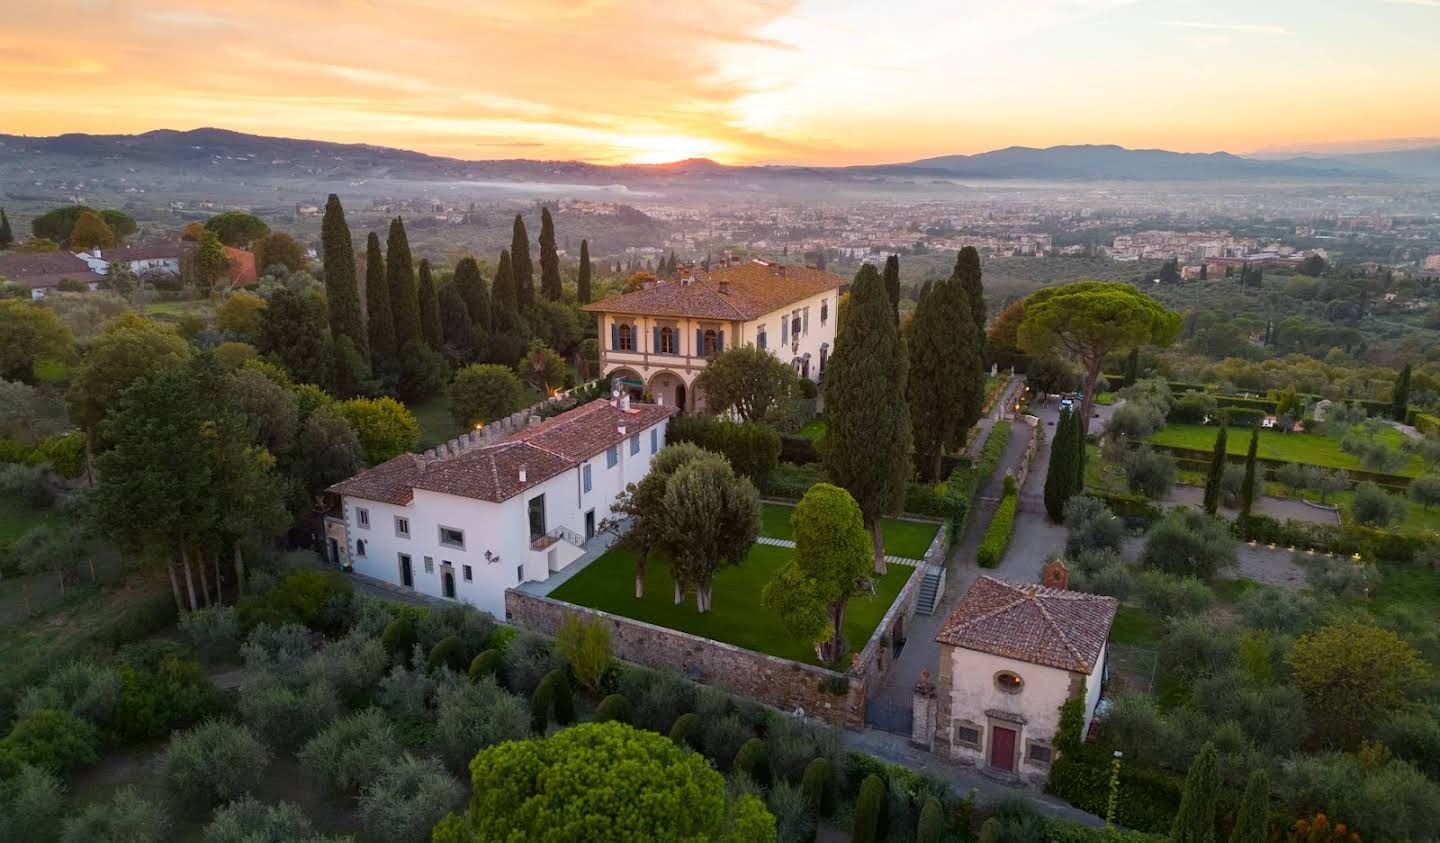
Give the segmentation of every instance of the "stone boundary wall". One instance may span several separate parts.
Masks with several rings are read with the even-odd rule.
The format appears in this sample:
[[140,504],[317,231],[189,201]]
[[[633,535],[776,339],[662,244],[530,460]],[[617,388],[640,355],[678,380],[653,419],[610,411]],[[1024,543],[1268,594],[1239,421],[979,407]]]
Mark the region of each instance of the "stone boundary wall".
[[894,602],[877,626],[871,637],[859,654],[852,657],[852,663],[849,673],[852,694],[857,686],[862,690],[861,704],[855,712],[859,715],[846,724],[859,730],[864,727],[864,688],[873,686],[877,688],[892,665],[893,642],[889,641],[889,633],[898,619],[903,618],[902,629],[908,637],[916,612],[921,585],[925,575],[926,565],[916,566]]
[[1039,437],[1039,417],[1027,414],[1021,417],[1021,421],[1031,428],[1031,434],[1029,442],[1016,475],[1016,490],[1023,488],[1033,461],[1038,449]]
[[599,381],[591,381],[561,393],[548,397],[533,405],[503,418],[495,420],[474,431],[469,431],[435,447],[424,451],[423,455],[431,458],[452,456],[473,448],[501,441],[533,424],[539,424],[540,418],[536,413],[544,407],[560,404],[566,410],[575,405],[574,393],[594,386]]
[[[505,592],[506,616],[513,625],[554,637],[566,616],[574,614],[603,621],[609,626],[614,657],[656,668],[669,668],[697,682],[715,685],[789,712],[801,707],[807,714],[837,725],[863,724],[865,693],[864,672],[849,675],[757,652],[683,632],[511,589]],[[849,678],[848,691],[838,695],[823,689],[827,685],[837,686]]]

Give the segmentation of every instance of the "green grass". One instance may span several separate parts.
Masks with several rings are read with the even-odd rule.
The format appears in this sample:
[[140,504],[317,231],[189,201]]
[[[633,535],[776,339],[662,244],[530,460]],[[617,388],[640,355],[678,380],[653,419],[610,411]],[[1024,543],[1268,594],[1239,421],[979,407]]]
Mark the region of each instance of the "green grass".
[[409,407],[420,425],[420,439],[418,447],[422,451],[449,440],[461,432],[456,426],[451,416],[449,394],[443,394]]
[[1110,405],[1114,403],[1116,397],[1113,392],[1100,392],[1095,395],[1095,403],[1098,405]]
[[1404,606],[1430,617],[1440,614],[1440,576],[1422,566],[1403,566],[1381,563],[1382,578],[1370,601],[1370,608],[1377,613],[1390,608]]
[[1227,604],[1233,604],[1246,593],[1260,587],[1259,583],[1246,578],[1238,578],[1234,579],[1217,579],[1210,584],[1221,602]]
[[0,543],[7,543],[15,540],[33,528],[59,519],[59,515],[51,510],[33,510],[20,506],[12,501],[0,500]]
[[[1258,456],[1263,459],[1340,469],[1365,470],[1356,456],[1340,450],[1340,438],[1317,434],[1287,433],[1261,429]],[[1146,440],[1155,445],[1208,452],[1213,449],[1218,427],[1193,424],[1169,424]],[[1231,429],[1227,442],[1227,453],[1235,457],[1244,457],[1248,449],[1250,435],[1248,428]],[[1423,462],[1418,455],[1409,455],[1406,465],[1392,473],[1404,476],[1415,476],[1422,472]],[[1387,428],[1379,432],[1378,439],[1393,448],[1399,449],[1403,435],[1393,429]]]
[[1154,649],[1165,631],[1163,623],[1144,610],[1137,607],[1123,605],[1118,608],[1109,639],[1116,643]]
[[806,438],[813,442],[818,442],[823,436],[826,430],[826,422],[820,418],[816,418],[807,423],[798,430],[796,435]]
[[[651,556],[646,567],[644,598],[634,598],[634,552],[627,548],[612,549],[552,592],[550,597],[792,660],[818,665],[813,645],[790,635],[774,613],[760,605],[762,589],[790,559],[793,550],[756,544],[741,565],[722,568],[713,578],[712,611],[703,614],[696,611],[693,593],[678,606],[673,603],[673,585],[668,561]],[[915,569],[895,564],[877,582],[877,594],[854,597],[847,606],[844,634],[853,652],[863,647]]]
[[[912,559],[923,559],[939,528],[938,524],[915,522],[896,519],[882,519],[881,528],[886,554]],[[765,501],[762,505],[762,524],[761,535],[773,538],[793,540],[790,518],[794,507],[789,505]]]
[[178,317],[189,315],[198,315],[207,316],[213,312],[215,306],[208,300],[176,300],[172,301],[157,301],[144,305],[144,312],[153,315],[164,315]]

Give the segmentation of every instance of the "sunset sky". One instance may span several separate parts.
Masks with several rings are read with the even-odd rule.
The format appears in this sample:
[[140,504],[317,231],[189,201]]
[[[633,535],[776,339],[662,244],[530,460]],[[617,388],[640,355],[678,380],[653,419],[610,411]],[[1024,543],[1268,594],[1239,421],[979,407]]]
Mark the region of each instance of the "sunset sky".
[[1171,0],[846,0],[524,0],[32,0],[6,0],[0,31],[0,133],[122,133],[215,126],[256,133],[397,146],[470,159],[517,157],[644,163],[706,156],[722,161],[833,164],[885,162],[1016,145],[1104,143],[1194,151],[1250,151],[1268,146],[1440,135],[1440,0],[1218,0],[1204,4]]

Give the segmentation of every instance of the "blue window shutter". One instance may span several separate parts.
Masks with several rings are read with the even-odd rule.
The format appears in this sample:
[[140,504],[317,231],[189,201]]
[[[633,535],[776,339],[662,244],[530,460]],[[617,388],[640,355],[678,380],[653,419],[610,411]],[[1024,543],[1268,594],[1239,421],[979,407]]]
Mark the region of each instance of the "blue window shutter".
[[782,329],[782,346],[788,343],[788,336],[789,322],[788,317],[782,317],[781,325]]
[[653,344],[651,350],[652,353],[657,353],[661,350],[660,345],[660,334],[661,332],[659,327],[653,327]]
[[802,311],[803,325],[803,332],[808,335],[808,326],[809,308],[807,307]]
[[757,347],[762,350],[766,349],[766,333],[762,330],[757,333]]
[[619,342],[618,323],[611,322],[611,350],[619,350]]
[[703,343],[703,331],[697,327],[695,335],[695,344],[693,352],[693,356],[703,356],[704,352]]
[[716,349],[717,353],[724,350],[724,331],[722,329],[717,332],[717,340]]

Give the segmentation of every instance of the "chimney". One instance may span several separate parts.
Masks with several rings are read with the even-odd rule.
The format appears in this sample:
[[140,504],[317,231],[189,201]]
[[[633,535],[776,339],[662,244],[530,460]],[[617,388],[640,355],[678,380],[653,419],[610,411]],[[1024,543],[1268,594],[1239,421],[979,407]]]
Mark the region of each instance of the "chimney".
[[521,464],[518,471],[518,481],[523,484],[527,482],[527,468],[525,464]]
[[628,391],[622,392],[619,408],[622,412],[629,412],[630,408],[630,395]]
[[1061,559],[1057,558],[1044,567],[1042,574],[1042,582],[1046,587],[1063,590],[1068,589],[1068,569]]
[[718,280],[718,292],[722,295],[729,295],[729,281],[722,278]]

